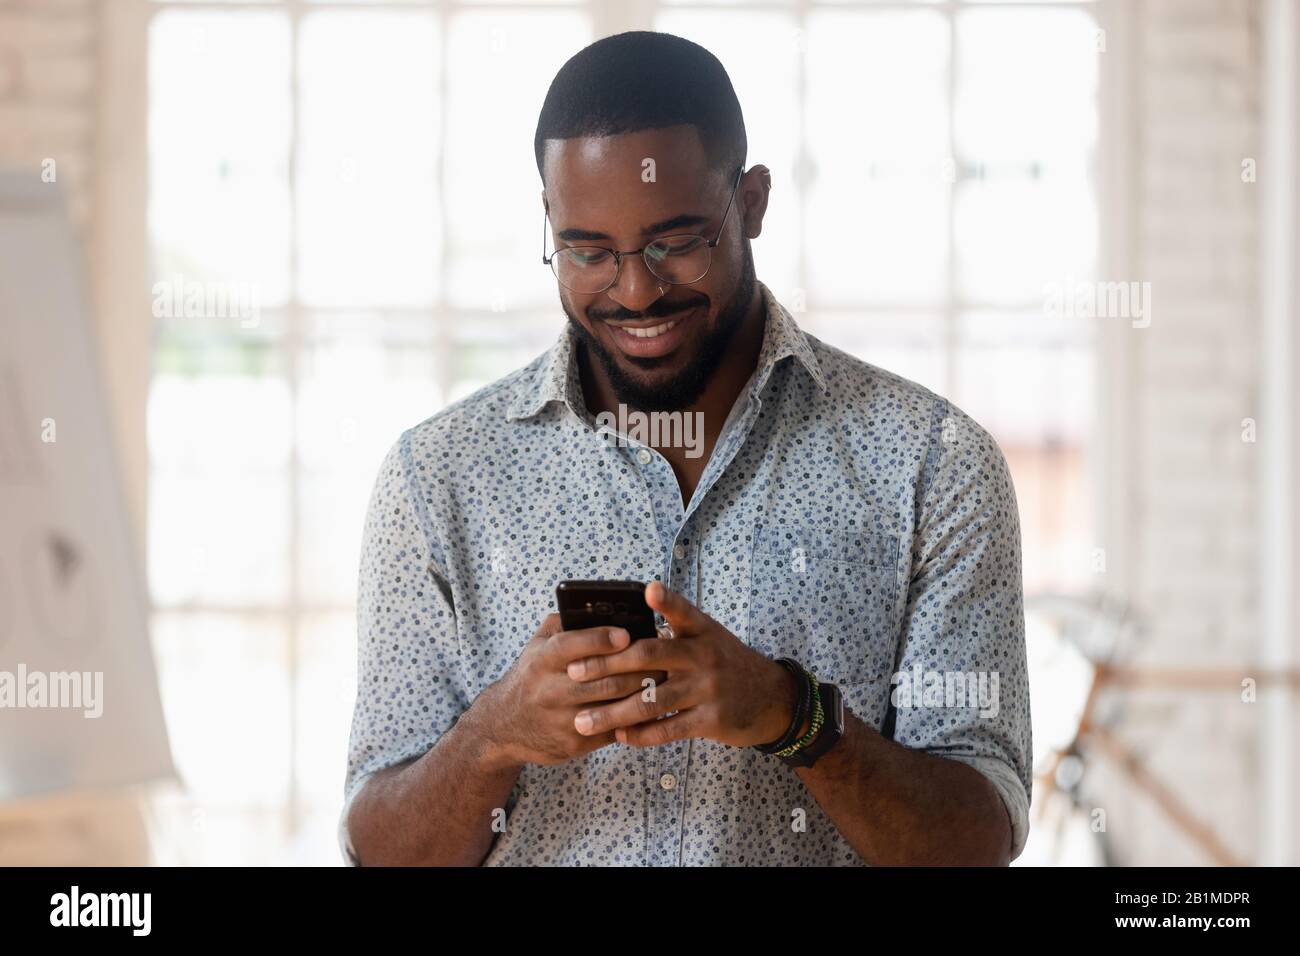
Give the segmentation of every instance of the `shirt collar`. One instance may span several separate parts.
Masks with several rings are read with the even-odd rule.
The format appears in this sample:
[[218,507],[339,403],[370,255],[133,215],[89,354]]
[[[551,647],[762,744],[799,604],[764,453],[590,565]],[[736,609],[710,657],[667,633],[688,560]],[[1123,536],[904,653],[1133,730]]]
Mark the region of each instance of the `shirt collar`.
[[[508,420],[532,417],[553,401],[564,402],[577,417],[584,418],[589,414],[582,404],[574,334],[567,321],[558,339],[545,355],[531,377],[526,379],[505,413]],[[750,389],[751,397],[760,394],[777,363],[792,356],[802,365],[823,393],[828,389],[824,376],[807,336],[798,326],[791,314],[764,283],[757,281],[765,309],[764,337]]]

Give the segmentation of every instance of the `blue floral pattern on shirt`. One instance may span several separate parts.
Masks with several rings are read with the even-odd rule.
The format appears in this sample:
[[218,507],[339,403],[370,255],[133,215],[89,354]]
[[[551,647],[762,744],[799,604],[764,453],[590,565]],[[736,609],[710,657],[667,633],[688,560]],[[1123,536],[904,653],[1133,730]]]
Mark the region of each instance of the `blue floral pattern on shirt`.
[[[613,444],[599,434],[583,400],[569,329],[552,348],[522,369],[446,408],[403,434],[383,461],[370,503],[364,536],[358,599],[358,684],[345,784],[348,801],[376,771],[425,753],[482,691],[508,669],[554,604],[554,585],[563,578],[662,579],[751,645],[772,657],[790,655],[842,690],[847,711],[879,730],[889,710],[892,674],[925,672],[996,672],[999,698],[995,716],[967,707],[896,707],[892,738],[907,746],[968,763],[991,780],[1009,810],[1016,856],[1027,837],[1031,742],[1017,509],[1005,458],[989,434],[954,405],[916,384],[857,359],[800,330],[791,315],[760,281],[766,312],[764,341],[754,375],[740,396],[687,506],[669,462],[653,449]],[[496,837],[485,864],[642,865],[864,865],[790,767],[752,750],[695,739],[647,749],[613,744],[564,765],[526,765],[506,806],[507,828]],[[341,847],[350,856],[345,809],[340,824]]]

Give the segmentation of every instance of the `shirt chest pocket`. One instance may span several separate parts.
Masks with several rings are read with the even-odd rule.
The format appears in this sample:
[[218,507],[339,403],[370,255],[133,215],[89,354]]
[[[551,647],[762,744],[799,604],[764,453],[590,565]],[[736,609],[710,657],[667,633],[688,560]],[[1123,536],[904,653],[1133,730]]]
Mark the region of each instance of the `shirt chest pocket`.
[[822,680],[844,685],[890,676],[894,667],[897,641],[896,601],[899,538],[895,535],[870,531],[845,531],[816,527],[769,525],[756,529],[749,592],[748,644],[771,658],[792,656]]

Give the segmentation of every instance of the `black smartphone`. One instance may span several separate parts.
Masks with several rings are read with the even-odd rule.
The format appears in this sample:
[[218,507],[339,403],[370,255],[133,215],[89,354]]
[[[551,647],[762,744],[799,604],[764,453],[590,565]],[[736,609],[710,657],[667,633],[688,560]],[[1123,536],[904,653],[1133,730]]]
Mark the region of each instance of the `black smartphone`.
[[645,583],[633,581],[564,580],[556,586],[556,597],[563,628],[567,631],[596,627],[621,627],[627,630],[632,640],[657,637],[655,615],[644,599]]

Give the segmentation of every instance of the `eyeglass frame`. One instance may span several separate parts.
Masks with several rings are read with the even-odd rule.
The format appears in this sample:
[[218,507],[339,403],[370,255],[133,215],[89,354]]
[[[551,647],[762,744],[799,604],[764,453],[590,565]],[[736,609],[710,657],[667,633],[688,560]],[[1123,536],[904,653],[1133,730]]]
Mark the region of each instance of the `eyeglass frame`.
[[[645,256],[645,251],[650,245],[663,240],[686,237],[699,238],[704,237],[693,233],[684,233],[659,237],[650,241],[638,249],[625,252],[594,246],[573,246],[557,247],[550,257],[546,256],[546,240],[548,212],[544,210],[543,231],[543,248],[542,263],[548,266],[559,283],[559,277],[551,263],[559,252],[569,249],[590,248],[599,248],[603,251],[611,253],[615,258],[615,270],[614,277],[607,286],[593,292],[577,292],[586,295],[599,295],[616,285],[621,274],[621,264],[624,257],[640,254],[645,262],[647,269],[656,281],[670,285],[683,285],[691,283],[673,283],[658,276]],[[738,186],[744,172],[743,164],[738,170],[723,218],[716,236],[705,243],[710,255],[709,264],[702,275],[690,282],[697,282],[706,277],[712,264],[712,251],[717,245],[725,228]]]

